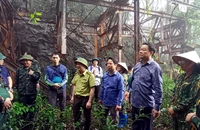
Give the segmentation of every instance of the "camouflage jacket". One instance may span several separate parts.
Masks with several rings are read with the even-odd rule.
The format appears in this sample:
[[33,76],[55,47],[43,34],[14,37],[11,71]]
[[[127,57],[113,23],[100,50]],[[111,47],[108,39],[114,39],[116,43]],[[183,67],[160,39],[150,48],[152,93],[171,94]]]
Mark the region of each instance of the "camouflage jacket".
[[185,120],[186,115],[191,112],[195,112],[196,108],[195,105],[197,101],[200,98],[198,97],[200,90],[200,75],[194,74],[196,75],[190,75],[189,77],[185,78],[185,75],[187,74],[182,74],[176,79],[175,83],[176,85],[174,89],[174,94],[172,102],[174,113],[175,111],[174,120],[176,123],[173,125],[179,127],[174,129],[177,130],[183,130],[188,126]]
[[[15,80],[15,84],[18,94],[23,95],[32,95],[37,94],[36,85],[38,82],[40,78],[41,72],[39,71],[41,70],[32,66],[28,69],[27,69],[23,67],[19,67],[16,72]],[[32,71],[34,71],[33,75],[30,75],[28,74],[31,68]]]
[[196,129],[196,130],[200,130],[200,98],[199,101],[197,103],[196,111],[196,115],[193,119],[192,117],[192,121],[191,121],[193,125]]

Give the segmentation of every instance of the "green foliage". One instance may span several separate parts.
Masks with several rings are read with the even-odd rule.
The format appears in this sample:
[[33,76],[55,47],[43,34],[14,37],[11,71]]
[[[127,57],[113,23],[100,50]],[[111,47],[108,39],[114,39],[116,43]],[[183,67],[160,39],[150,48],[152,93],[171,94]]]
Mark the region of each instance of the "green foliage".
[[159,127],[164,128],[168,127],[172,124],[169,123],[171,123],[170,119],[171,119],[170,115],[168,113],[168,108],[170,107],[172,94],[172,90],[173,90],[175,85],[173,81],[174,80],[172,80],[167,76],[164,74],[163,77],[163,99],[161,109],[161,113],[160,117],[155,120],[154,119],[154,123],[155,127]]
[[[8,118],[7,127],[14,129],[12,130],[17,130],[22,128],[26,126],[31,126],[33,130],[41,130],[45,129],[52,130],[63,130],[65,126],[64,124],[67,124],[72,121],[70,120],[71,114],[71,106],[68,106],[64,112],[62,112],[58,109],[53,108],[50,104],[49,105],[46,99],[45,99],[39,94],[37,97],[35,106],[24,106],[24,105],[17,102],[14,103],[8,114]],[[34,113],[33,119],[32,120],[28,120],[23,116],[27,114],[28,113]],[[70,126],[71,125],[67,126],[70,127]]]
[[30,14],[30,21],[34,23],[35,24],[37,24],[40,20],[41,22],[40,16],[41,18],[42,14],[41,12],[35,12],[32,14]]

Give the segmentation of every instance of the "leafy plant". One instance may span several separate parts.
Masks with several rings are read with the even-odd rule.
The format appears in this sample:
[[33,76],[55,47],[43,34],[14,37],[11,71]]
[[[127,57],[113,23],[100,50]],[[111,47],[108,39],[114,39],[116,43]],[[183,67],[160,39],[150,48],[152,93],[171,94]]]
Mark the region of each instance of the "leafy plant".
[[43,15],[42,14],[41,12],[35,12],[31,14],[30,15],[30,21],[34,23],[35,24],[39,23],[37,22],[42,20],[39,18]]
[[155,127],[159,127],[163,128],[168,127],[166,128],[170,127],[171,124],[170,123],[171,121],[170,120],[171,118],[169,114],[168,113],[168,108],[170,107],[172,94],[172,90],[173,90],[175,85],[172,79],[170,79],[167,75],[163,74],[163,98],[161,108],[161,113],[160,117],[155,120],[154,121],[154,125]]
[[[67,106],[66,110],[62,112],[58,109],[57,108],[53,108],[50,104],[49,105],[46,99],[45,99],[39,94],[37,97],[35,106],[24,106],[24,105],[17,102],[14,103],[8,114],[8,119],[7,126],[8,128],[12,128],[14,130],[18,130],[25,127],[31,127],[31,129],[36,130],[42,130],[46,129],[51,130],[63,130],[65,126],[65,124],[70,124],[71,120],[71,106]],[[34,113],[33,119],[29,120],[26,119],[28,118],[24,118],[24,114],[25,115],[28,113]],[[71,127],[70,125],[67,127]]]

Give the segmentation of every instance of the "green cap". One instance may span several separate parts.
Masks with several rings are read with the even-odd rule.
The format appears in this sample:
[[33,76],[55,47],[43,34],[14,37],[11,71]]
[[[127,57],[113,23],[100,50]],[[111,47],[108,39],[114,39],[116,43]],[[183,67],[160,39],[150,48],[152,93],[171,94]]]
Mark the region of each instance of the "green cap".
[[32,56],[27,54],[26,52],[19,60],[20,61],[25,60],[29,60],[33,61],[33,57]]
[[87,67],[85,68],[88,68],[88,63],[86,59],[82,58],[76,58],[78,59],[74,62],[77,63],[77,62],[82,64]]
[[6,58],[1,52],[0,55],[0,60],[2,60]]

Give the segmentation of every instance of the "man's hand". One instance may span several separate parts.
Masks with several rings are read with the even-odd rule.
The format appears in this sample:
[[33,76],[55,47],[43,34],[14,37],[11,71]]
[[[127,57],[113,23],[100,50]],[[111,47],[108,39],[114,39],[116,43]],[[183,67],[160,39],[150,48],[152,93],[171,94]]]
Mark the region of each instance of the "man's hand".
[[125,102],[126,101],[130,100],[129,99],[129,92],[126,91],[124,95]]
[[86,105],[87,110],[88,109],[91,108],[92,103],[89,101],[88,101]]
[[70,104],[71,102],[73,105],[74,101],[74,96],[72,96],[70,100]]
[[12,106],[11,99],[10,98],[6,98],[6,100],[4,102],[3,106],[5,110],[7,110]]
[[120,111],[121,110],[121,106],[116,105],[116,111]]
[[152,114],[155,120],[157,117],[159,117],[160,113],[160,111],[155,110],[154,108],[152,111]]
[[184,119],[188,122],[191,122],[192,118],[192,117],[196,116],[196,112],[192,113],[187,114],[186,119]]
[[34,71],[30,70],[28,74],[31,75],[33,75]]
[[169,112],[171,116],[174,116],[175,113],[172,106],[168,109],[168,113]]
[[57,83],[55,83],[54,86],[55,89],[59,89],[60,87],[61,86]]

